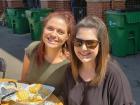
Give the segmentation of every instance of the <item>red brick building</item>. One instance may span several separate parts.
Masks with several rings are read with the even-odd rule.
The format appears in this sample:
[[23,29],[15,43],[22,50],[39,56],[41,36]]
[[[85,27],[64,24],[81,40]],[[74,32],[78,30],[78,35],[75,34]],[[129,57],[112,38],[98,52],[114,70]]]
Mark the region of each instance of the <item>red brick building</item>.
[[[103,18],[103,12],[108,9],[121,9],[125,8],[125,1],[123,0],[112,0],[112,2],[109,0],[86,0],[87,2],[87,15],[96,15],[102,18]],[[41,2],[41,7],[43,8],[47,7],[54,8],[56,10],[71,10],[71,5],[70,0],[40,0]]]
[[[109,0],[86,0],[87,2],[87,15],[97,15],[99,17],[103,18],[103,13],[105,10],[112,9],[120,9],[125,8],[125,0],[111,0],[113,1]],[[70,0],[40,0],[40,4],[41,8],[45,8],[49,7],[50,8],[54,8],[56,10],[60,10],[58,11],[65,10],[71,11],[71,4]],[[18,7],[24,7],[23,0],[0,0],[0,11],[2,11],[6,8],[9,7],[7,8]]]

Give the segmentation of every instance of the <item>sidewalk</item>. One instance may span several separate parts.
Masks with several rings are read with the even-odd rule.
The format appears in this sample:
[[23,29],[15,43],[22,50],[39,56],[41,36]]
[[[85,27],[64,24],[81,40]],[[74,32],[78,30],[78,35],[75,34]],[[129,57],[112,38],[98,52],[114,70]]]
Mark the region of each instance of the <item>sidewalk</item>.
[[[11,30],[6,27],[1,27],[0,25],[0,56],[2,56],[6,61],[7,65],[7,69],[6,76],[7,78],[20,79],[21,72],[22,68],[22,64],[24,53],[24,49],[28,44],[32,42],[31,39],[30,34],[19,35],[17,34],[13,34]],[[140,105],[140,99],[139,101],[140,95],[140,54],[138,54],[136,55],[124,57],[114,57],[120,64],[122,67],[124,71],[130,82],[134,96],[137,105]],[[1,74],[0,77],[1,79]]]
[[[22,35],[14,34],[12,33],[11,29],[9,29],[6,27],[1,27],[0,25],[0,56],[1,56],[6,60],[7,66],[6,77],[9,78],[17,79],[19,80],[20,78],[22,66],[22,64],[24,53],[24,49],[30,42],[31,44],[31,41],[30,34],[20,34]],[[0,73],[0,75],[1,74],[3,73]],[[1,78],[1,75],[0,76]]]

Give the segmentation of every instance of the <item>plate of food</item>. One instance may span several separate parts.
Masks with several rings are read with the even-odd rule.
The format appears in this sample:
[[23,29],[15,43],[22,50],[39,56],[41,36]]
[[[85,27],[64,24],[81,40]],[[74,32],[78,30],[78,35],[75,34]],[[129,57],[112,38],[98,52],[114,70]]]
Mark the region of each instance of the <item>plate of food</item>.
[[43,105],[55,105],[57,104],[51,101],[45,101],[45,104]]
[[6,91],[1,93],[3,94],[0,94],[1,99],[2,101],[6,101],[10,100],[14,101],[15,105],[39,105],[45,102],[45,101],[52,93],[55,89],[54,87],[46,85],[38,84],[31,84],[17,83],[13,84],[9,83],[4,82],[6,83],[0,83],[1,84],[0,87],[0,91]]

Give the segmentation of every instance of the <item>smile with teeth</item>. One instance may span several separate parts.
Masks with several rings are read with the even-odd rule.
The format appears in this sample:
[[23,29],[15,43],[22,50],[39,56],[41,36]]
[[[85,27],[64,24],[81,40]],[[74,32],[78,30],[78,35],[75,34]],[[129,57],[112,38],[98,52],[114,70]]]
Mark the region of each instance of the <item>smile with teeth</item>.
[[47,38],[50,44],[51,43],[57,43],[59,41],[53,38]]
[[92,53],[86,52],[79,52],[80,55],[84,56],[88,56]]

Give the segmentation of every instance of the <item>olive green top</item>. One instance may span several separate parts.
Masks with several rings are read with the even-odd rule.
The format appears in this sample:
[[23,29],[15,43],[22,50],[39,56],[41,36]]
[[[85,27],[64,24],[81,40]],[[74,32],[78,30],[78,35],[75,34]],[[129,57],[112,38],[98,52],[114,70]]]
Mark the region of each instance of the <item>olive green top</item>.
[[54,90],[55,95],[59,95],[60,91],[61,91],[64,79],[65,72],[67,67],[68,61],[69,60],[63,60],[65,61],[56,64],[52,64],[47,61],[43,62],[45,63],[39,67],[37,65],[35,61],[35,55],[36,49],[40,42],[41,41],[36,41],[32,43],[25,49],[26,54],[29,58],[30,60],[30,64],[29,71],[27,75],[27,79],[26,77],[25,82],[32,83],[38,83],[50,85],[55,87],[55,92]]

